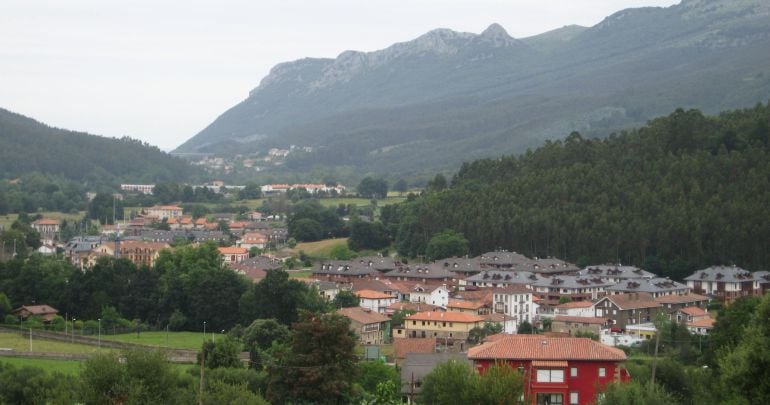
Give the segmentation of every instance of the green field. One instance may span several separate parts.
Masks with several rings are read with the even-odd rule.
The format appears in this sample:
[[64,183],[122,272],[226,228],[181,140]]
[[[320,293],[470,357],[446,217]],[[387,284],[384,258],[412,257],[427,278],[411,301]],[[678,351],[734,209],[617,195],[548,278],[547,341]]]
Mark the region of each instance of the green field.
[[[203,340],[203,332],[168,332],[168,334],[164,331],[155,331],[153,332],[141,332],[138,336],[136,333],[132,333],[104,336],[103,339],[128,343],[180,349],[200,350]],[[215,340],[221,338],[221,333],[218,331],[214,333]],[[207,331],[206,337],[211,338],[212,336],[211,331]]]
[[[45,212],[31,213],[28,215],[32,216],[39,214],[46,218],[49,218],[61,220],[76,221],[82,218],[85,214],[84,211],[76,214],[57,212]],[[5,215],[0,215],[0,225],[1,225],[8,229],[17,218],[19,216],[16,214],[9,214]]]
[[[59,353],[94,353],[108,351],[110,349],[103,349],[93,346],[55,341],[42,340],[32,337],[32,351],[36,352]],[[30,351],[30,341],[27,337],[23,337],[15,333],[0,332],[0,348],[7,348],[22,352]]]
[[332,248],[338,245],[347,245],[347,238],[334,238],[313,242],[307,242],[299,243],[290,251],[294,256],[298,255],[301,250],[307,255],[313,258],[328,258]]
[[0,363],[11,364],[17,367],[26,367],[24,366],[41,368],[49,372],[58,372],[69,375],[78,375],[80,372],[82,362],[78,361],[57,360],[45,359],[24,358],[0,357]]

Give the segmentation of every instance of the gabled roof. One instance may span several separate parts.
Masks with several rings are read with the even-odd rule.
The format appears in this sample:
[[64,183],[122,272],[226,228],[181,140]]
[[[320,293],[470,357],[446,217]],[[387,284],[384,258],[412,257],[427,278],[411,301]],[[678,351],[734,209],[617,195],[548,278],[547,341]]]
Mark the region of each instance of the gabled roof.
[[13,312],[18,312],[22,310],[26,310],[28,312],[32,315],[38,315],[55,314],[59,312],[58,310],[48,305],[26,305],[18,308]]
[[655,278],[651,279],[641,279],[625,280],[612,286],[606,288],[607,291],[640,292],[660,293],[682,291],[690,289],[685,285],[666,278]]
[[660,307],[662,304],[652,299],[651,295],[647,293],[625,293],[620,294],[605,296],[594,304],[596,306],[604,300],[608,300],[616,305],[621,310],[635,309]]
[[739,282],[754,281],[755,279],[753,274],[742,268],[734,266],[713,266],[708,268],[696,271],[695,273],[685,278],[686,281],[707,281],[730,282]]
[[475,360],[489,359],[512,360],[568,360],[591,361],[626,361],[626,354],[621,350],[607,346],[587,338],[566,338],[546,337],[538,335],[512,335],[468,349],[468,358]]
[[362,290],[354,292],[360,299],[396,299],[393,296],[382,292],[370,290]]
[[388,313],[397,311],[402,310],[410,310],[418,312],[423,311],[435,311],[440,309],[441,307],[425,303],[420,303],[399,301],[395,302],[387,307],[386,310]]
[[431,353],[435,352],[436,342],[436,338],[396,338],[393,341],[395,359],[404,359],[408,353]]
[[406,320],[425,321],[451,322],[466,323],[472,323],[484,321],[485,317],[465,313],[455,312],[435,312],[428,311],[424,312],[420,312],[410,315],[405,318]]
[[710,318],[704,318],[696,320],[692,322],[687,323],[687,326],[692,327],[709,329],[713,328],[715,321],[714,319],[709,317]]
[[654,299],[656,301],[664,304],[668,304],[689,303],[694,302],[709,301],[708,297],[699,294],[689,293],[690,294],[676,295],[677,294],[670,295],[666,295],[660,296]]
[[588,308],[593,306],[593,302],[586,300],[584,301],[573,301],[557,305],[555,308],[558,309],[565,309],[584,308]]
[[473,310],[477,310],[485,306],[485,303],[481,301],[475,301],[452,299],[448,300],[447,308],[455,308]]
[[230,255],[235,254],[248,254],[248,250],[244,248],[236,247],[219,247],[218,250],[221,254],[227,255],[230,254]]
[[360,307],[351,307],[347,308],[342,308],[337,311],[337,313],[351,319],[352,320],[365,325],[370,324],[386,322],[390,320],[389,318],[376,312],[366,310]]
[[570,316],[556,315],[552,320],[555,322],[565,322],[578,323],[595,324],[599,324],[601,325],[607,323],[607,318],[588,317]]
[[32,224],[37,225],[59,225],[59,221],[55,219],[47,218],[42,218],[32,222]]
[[687,307],[679,309],[679,312],[695,317],[699,317],[708,316],[708,313],[702,309],[698,307]]

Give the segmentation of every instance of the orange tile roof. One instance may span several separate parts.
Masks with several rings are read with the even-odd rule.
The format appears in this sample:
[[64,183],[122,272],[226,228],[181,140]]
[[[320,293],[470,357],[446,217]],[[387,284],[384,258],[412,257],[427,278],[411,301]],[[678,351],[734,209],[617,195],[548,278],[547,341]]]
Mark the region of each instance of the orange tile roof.
[[709,329],[713,328],[715,321],[713,318],[705,318],[697,320],[686,324],[689,326],[692,327],[697,327]]
[[393,341],[395,359],[404,359],[408,353],[434,353],[436,345],[436,338],[396,338]]
[[557,305],[556,308],[562,309],[583,308],[587,308],[592,306],[593,304],[590,300],[587,300],[583,301],[575,301],[569,302],[562,304]]
[[40,225],[59,225],[59,221],[55,219],[47,218],[42,218],[33,222],[33,224]]
[[248,250],[244,248],[236,247],[219,247],[218,250],[221,254],[248,254]]
[[670,304],[679,303],[683,303],[699,301],[709,301],[708,297],[702,295],[691,293],[692,294],[678,295],[670,295],[660,296],[654,299],[656,301],[662,303],[672,303]]
[[342,308],[336,311],[337,313],[351,319],[352,320],[365,325],[368,324],[380,323],[384,322],[389,321],[389,318],[376,312],[366,310],[360,307],[350,307],[348,308]]
[[387,307],[387,310],[393,312],[401,310],[412,310],[418,312],[427,310],[434,311],[441,307],[425,303],[419,303],[409,302],[397,301]]
[[354,293],[360,298],[365,299],[392,299],[390,298],[396,299],[392,296],[382,292],[371,290],[361,290]]
[[171,225],[172,224],[177,224],[177,219],[173,217],[171,217],[167,219],[167,224]]
[[707,316],[708,314],[707,312],[702,309],[698,307],[686,307],[679,310],[679,311],[691,316],[698,317]]
[[58,310],[48,305],[26,305],[20,307],[15,311],[19,311],[23,309],[29,312],[30,314],[35,315],[54,314],[58,313]]
[[473,310],[477,310],[485,305],[482,301],[473,301],[453,299],[449,299],[447,307],[450,308],[468,309]]
[[442,321],[464,323],[471,323],[484,321],[485,317],[465,313],[455,312],[437,312],[427,311],[425,312],[419,312],[408,316],[404,319],[423,321]]
[[589,360],[622,361],[626,360],[626,355],[622,350],[610,347],[586,338],[568,338],[548,337],[537,335],[510,335],[495,341],[486,343],[469,349],[468,358],[473,360],[490,359],[523,360]]
[[195,220],[195,224],[198,225],[203,225],[207,223],[207,219],[204,217],[202,217]]

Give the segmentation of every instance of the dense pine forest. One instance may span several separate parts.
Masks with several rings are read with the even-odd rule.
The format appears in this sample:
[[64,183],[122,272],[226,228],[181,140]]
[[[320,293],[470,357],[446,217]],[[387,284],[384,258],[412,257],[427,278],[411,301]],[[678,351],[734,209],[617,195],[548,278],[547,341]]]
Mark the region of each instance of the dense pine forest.
[[605,139],[587,139],[574,132],[562,141],[550,142],[526,154],[464,164],[446,190],[430,190],[400,207],[398,218],[389,218],[391,229],[397,228],[396,241],[400,254],[413,257],[423,255],[430,237],[448,228],[463,234],[468,241],[472,254],[502,248],[540,257],[556,256],[582,264],[606,262],[619,262],[644,266],[648,270],[676,278],[685,277],[693,268],[714,264],[735,264],[754,270],[766,269],[770,258],[770,105],[757,104],[754,108],[725,112],[717,116],[706,116],[697,110],[677,110],[668,116],[652,120],[643,128],[612,135]]

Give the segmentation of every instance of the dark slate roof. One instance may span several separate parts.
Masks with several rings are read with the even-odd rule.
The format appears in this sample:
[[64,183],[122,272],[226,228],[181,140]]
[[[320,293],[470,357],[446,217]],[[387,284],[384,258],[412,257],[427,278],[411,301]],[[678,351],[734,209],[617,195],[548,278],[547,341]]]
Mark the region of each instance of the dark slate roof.
[[466,281],[469,285],[474,282],[482,282],[500,284],[531,284],[543,278],[543,276],[532,272],[522,271],[498,270],[485,270],[485,271],[467,278]]
[[616,283],[605,280],[599,277],[586,277],[567,275],[553,276],[540,278],[532,283],[532,287],[551,287],[577,289],[581,288],[602,287],[608,287],[613,285]]
[[684,291],[690,289],[684,284],[676,282],[667,278],[655,278],[653,279],[640,279],[624,280],[612,286],[607,288],[607,291],[628,292],[668,293]]
[[755,279],[753,274],[746,270],[735,266],[713,266],[708,268],[696,271],[695,273],[685,278],[686,281],[705,281],[736,282],[754,281]]
[[[415,382],[422,381],[426,375],[432,371],[437,365],[452,360],[465,363],[472,367],[472,363],[467,358],[466,353],[407,353],[401,369],[402,393],[411,393],[410,383],[413,377]],[[415,384],[414,393],[420,393],[420,384]]]
[[434,263],[425,265],[424,264],[408,265],[404,265],[386,273],[384,277],[398,277],[422,279],[442,279],[447,278],[451,279],[460,278],[458,274],[451,271],[446,267],[441,264]]
[[585,276],[620,279],[628,279],[653,278],[658,276],[654,274],[634,266],[628,266],[607,264],[605,265],[595,265],[589,266],[579,271],[578,275]]
[[361,263],[356,261],[327,261],[325,262],[321,262],[317,267],[313,269],[313,274],[319,274],[323,275],[332,274],[350,276],[375,275],[380,274],[378,270],[365,263]]

